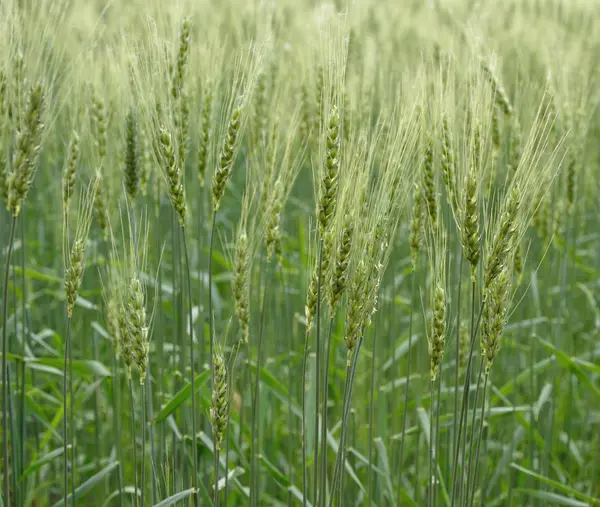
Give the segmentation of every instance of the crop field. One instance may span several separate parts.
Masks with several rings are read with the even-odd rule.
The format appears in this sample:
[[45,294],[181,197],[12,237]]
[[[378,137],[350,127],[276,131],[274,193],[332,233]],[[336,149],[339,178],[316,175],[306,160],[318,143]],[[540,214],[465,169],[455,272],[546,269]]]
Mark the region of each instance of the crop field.
[[268,0],[0,0],[0,274],[1,340],[0,507],[99,506],[491,507],[600,506],[600,3],[595,0]]

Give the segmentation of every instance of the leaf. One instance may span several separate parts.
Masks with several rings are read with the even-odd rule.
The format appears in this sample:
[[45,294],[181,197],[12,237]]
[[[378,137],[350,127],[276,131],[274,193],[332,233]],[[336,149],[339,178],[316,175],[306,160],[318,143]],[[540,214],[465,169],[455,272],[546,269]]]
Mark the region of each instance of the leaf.
[[167,507],[173,505],[178,502],[186,499],[190,497],[195,494],[194,487],[186,490],[179,492],[171,496],[155,505],[154,507]]
[[[110,505],[112,500],[121,494],[121,493],[125,494],[136,495],[136,490],[134,486],[125,486],[122,490],[118,489],[114,491],[107,497],[101,507],[106,507]],[[138,491],[136,496],[141,496],[140,492]]]
[[515,463],[511,463],[511,467],[544,483],[580,499],[595,505],[600,504],[600,500],[594,498],[586,495],[566,485],[527,469]]
[[[39,469],[46,464],[50,463],[57,457],[62,455],[64,451],[64,447],[60,447],[50,452],[33,462],[28,467],[23,473],[20,479],[20,483],[30,475]],[[70,445],[66,446],[70,449]]]
[[[417,412],[418,418],[425,436],[428,447],[430,447],[430,421],[428,415],[426,411],[423,407],[418,407]],[[451,505],[450,504],[450,499],[443,477],[442,472],[438,463],[436,468],[437,476],[441,490],[442,495],[447,506]]]
[[278,470],[276,466],[269,461],[263,454],[259,454],[259,459],[265,466],[268,472],[275,481],[281,486],[287,489],[291,484],[288,478],[283,473]]
[[[72,363],[73,372],[82,376],[87,376],[89,375],[105,377],[111,376],[111,372],[101,362],[93,360],[73,360]],[[46,366],[55,368],[59,370],[61,377],[62,375],[62,369],[64,366],[64,360],[60,358],[27,358],[26,361],[27,365],[31,367],[32,364]]]
[[[75,489],[75,495],[78,500],[81,501],[81,498],[97,485],[103,482],[106,476],[108,476],[113,470],[119,466],[119,462],[117,461],[110,464]],[[65,505],[65,498],[63,498],[53,506],[58,507]],[[71,497],[71,494],[69,494],[66,499],[66,500],[70,501]]]
[[[179,391],[163,406],[154,419],[155,424],[159,423],[163,421],[188,399],[191,397],[191,384],[188,383]],[[206,381],[210,378],[211,372],[210,370],[206,370],[196,377],[195,382],[195,392],[205,385]]]
[[536,336],[537,340],[548,350],[555,355],[559,364],[564,368],[572,370],[577,377],[579,381],[586,385],[595,396],[600,400],[600,390],[582,369],[582,367],[567,354],[545,340],[538,336]]
[[575,507],[589,507],[590,503],[583,502],[560,495],[553,493],[544,491],[527,489],[515,489],[514,492],[528,495],[550,503],[554,505],[563,505]]

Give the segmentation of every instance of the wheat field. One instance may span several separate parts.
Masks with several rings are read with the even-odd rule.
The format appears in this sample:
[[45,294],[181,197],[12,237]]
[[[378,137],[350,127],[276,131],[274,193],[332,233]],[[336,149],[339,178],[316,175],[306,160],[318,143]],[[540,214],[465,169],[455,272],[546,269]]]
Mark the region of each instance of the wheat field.
[[600,150],[600,4],[595,0],[337,0],[329,4],[310,0],[146,0],[1,0],[0,7],[0,273],[2,319],[0,506],[397,506],[600,506]]

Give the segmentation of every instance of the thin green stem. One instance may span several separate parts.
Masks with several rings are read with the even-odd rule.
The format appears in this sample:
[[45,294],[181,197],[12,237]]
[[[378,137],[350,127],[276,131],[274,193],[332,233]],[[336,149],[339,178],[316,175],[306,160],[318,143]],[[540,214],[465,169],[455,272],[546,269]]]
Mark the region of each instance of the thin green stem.
[[130,402],[131,422],[133,450],[133,457],[134,479],[134,488],[133,503],[135,507],[137,507],[138,503],[138,490],[139,492],[138,483],[137,454],[137,450],[135,414],[135,405],[133,391],[133,383],[130,375],[128,381],[129,386]]
[[323,256],[323,238],[320,241],[318,260],[317,309],[315,318],[316,322],[316,345],[315,349],[316,355],[316,375],[315,406],[314,435],[314,456],[313,460],[314,464],[313,487],[313,505],[316,507],[318,504],[318,485],[319,462],[318,458],[319,452],[319,404],[321,369],[320,319],[321,301],[322,258]]
[[[461,353],[460,348],[460,332],[461,322],[460,318],[461,314],[462,272],[463,262],[464,256],[460,254],[457,299],[457,307],[456,328],[455,359],[456,363],[455,368],[455,378],[454,401],[453,435],[453,449],[457,450],[457,440],[458,434],[457,429],[459,425],[458,420],[459,391],[460,375],[460,357]],[[464,355],[465,351],[462,352]]]
[[[350,378],[348,386],[348,395],[347,402],[343,416],[342,428],[347,427],[347,419],[350,409],[352,393],[356,371],[356,367],[358,359],[358,354],[362,345],[363,337],[361,332],[361,336],[353,352],[353,360]],[[343,442],[340,442],[341,450],[341,461],[339,471],[340,492],[344,492],[343,482],[344,478],[345,462],[345,457],[347,432],[343,432]],[[341,504],[341,494],[340,496],[340,506]]]
[[[402,426],[400,441],[399,460],[398,464],[401,470],[403,466],[404,449],[406,430],[409,396],[409,388],[411,365],[412,336],[413,326],[413,307],[415,291],[415,285],[416,273],[414,269],[411,274],[411,295],[409,317],[408,340],[407,361],[407,365],[404,400]],[[399,477],[399,496],[401,491],[401,480]],[[401,502],[400,495],[397,500],[399,505]]]
[[479,424],[479,428],[477,440],[476,453],[474,465],[474,477],[472,486],[471,499],[469,505],[472,507],[474,503],[474,500],[476,491],[479,468],[480,447],[482,438],[484,421],[485,415],[485,404],[489,374],[486,373],[484,381],[482,403],[481,414],[481,418]]
[[434,428],[434,416],[435,394],[435,381],[432,379],[430,383],[430,413],[429,436],[429,478],[428,482],[429,492],[429,503],[430,507],[433,507],[434,485],[434,459],[435,451]]
[[253,499],[252,505],[259,505],[259,488],[260,476],[258,467],[256,462],[258,442],[258,418],[260,403],[260,368],[262,352],[262,348],[264,325],[266,313],[266,298],[268,290],[269,274],[267,267],[261,301],[261,314],[257,344],[257,354],[256,371],[254,389],[254,401],[252,411],[251,436],[252,447],[251,454],[251,465],[253,472],[253,481],[251,485],[251,499]]
[[[467,483],[465,492],[466,496],[465,500],[468,504],[469,498],[468,496],[470,491],[472,466],[473,466],[472,459],[474,451],[475,439],[476,435],[475,430],[478,396],[481,385],[481,380],[483,375],[484,365],[484,358],[483,355],[480,361],[478,377],[472,413],[470,446],[467,473]],[[483,419],[483,410],[482,412],[482,421]]]
[[3,292],[3,309],[2,332],[2,413],[3,467],[3,497],[8,502],[10,491],[8,471],[9,469],[8,446],[8,424],[7,413],[8,409],[7,405],[8,393],[7,368],[7,331],[8,309],[8,287],[10,272],[10,263],[13,247],[16,222],[16,217],[13,217],[11,223],[5,272]]
[[145,483],[146,485],[145,476],[145,459],[146,437],[146,404],[145,387],[142,383],[141,388],[141,400],[142,434],[142,445],[141,468],[141,498],[140,503],[141,507],[145,507]]
[[370,391],[369,410],[369,428],[368,461],[368,488],[367,505],[370,507],[372,500],[372,490],[373,468],[373,436],[374,414],[375,381],[376,346],[376,340],[377,334],[375,331],[373,338],[373,346],[371,366],[371,375],[370,379],[371,383]]
[[[67,342],[68,350],[68,359],[69,373],[68,377],[69,381],[69,422],[70,428],[69,437],[71,449],[71,491],[72,505],[75,506],[76,504],[75,470],[76,466],[75,453],[75,444],[74,405],[73,373],[72,335],[70,336]],[[69,322],[69,335],[71,326]]]
[[324,353],[325,367],[323,389],[323,393],[321,427],[322,440],[321,443],[321,482],[322,486],[321,501],[321,505],[324,507],[326,503],[326,493],[324,485],[326,485],[327,481],[327,412],[328,396],[329,374],[330,351],[333,326],[335,318],[331,315],[330,320],[327,342],[325,344],[325,355]]
[[[195,349],[194,340],[192,306],[191,283],[189,256],[185,229],[182,225],[181,230],[186,267],[186,275],[188,303],[188,316],[190,357],[191,377],[190,377],[192,389],[191,396],[192,413],[191,417],[192,421],[192,486],[196,492],[197,486],[197,480],[198,474],[197,470],[196,417],[195,390],[195,358],[194,353]],[[194,494],[194,502],[197,503],[197,495]]]
[[[67,502],[68,494],[69,464],[69,456],[68,452],[69,448],[68,421],[68,376],[69,354],[71,335],[71,318],[67,316],[66,331],[66,337],[64,353],[63,380],[63,451],[64,485],[64,494],[65,502]],[[71,453],[74,451],[71,447]],[[72,497],[70,501],[74,501]]]
[[301,427],[302,449],[302,477],[303,507],[307,507],[307,499],[308,493],[307,482],[307,453],[306,430],[306,377],[308,357],[310,334],[307,330],[305,334],[305,338],[302,363],[301,394]]
[[453,476],[453,483],[451,499],[451,506],[454,507],[456,498],[458,479],[458,474],[459,448],[461,443],[462,429],[466,416],[468,408],[468,397],[470,385],[471,369],[475,343],[475,338],[483,310],[483,303],[482,303],[476,325],[474,325],[475,293],[476,284],[473,280],[472,287],[472,299],[471,312],[472,316],[471,321],[472,322],[469,354],[463,389],[463,393],[461,411],[459,419],[458,435],[457,435],[452,478]]

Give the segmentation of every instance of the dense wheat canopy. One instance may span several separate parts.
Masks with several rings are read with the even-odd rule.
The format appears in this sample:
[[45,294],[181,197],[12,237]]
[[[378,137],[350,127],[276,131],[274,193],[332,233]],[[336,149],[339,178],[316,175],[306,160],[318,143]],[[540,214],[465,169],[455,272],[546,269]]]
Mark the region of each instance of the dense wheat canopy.
[[600,114],[600,4],[595,0],[336,0],[326,4],[310,0],[1,0],[0,5],[0,241],[2,332],[0,506],[340,506],[600,506],[600,238],[599,234]]

